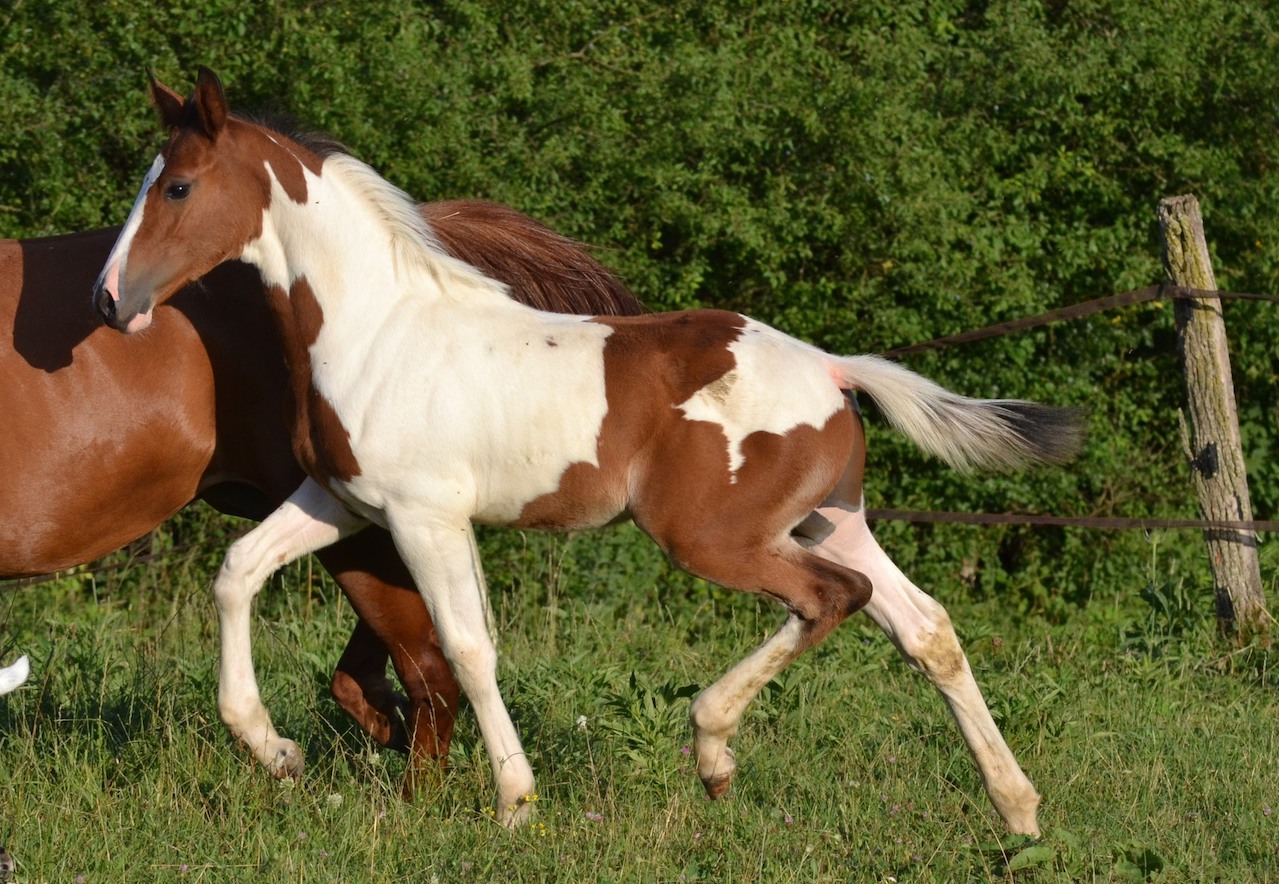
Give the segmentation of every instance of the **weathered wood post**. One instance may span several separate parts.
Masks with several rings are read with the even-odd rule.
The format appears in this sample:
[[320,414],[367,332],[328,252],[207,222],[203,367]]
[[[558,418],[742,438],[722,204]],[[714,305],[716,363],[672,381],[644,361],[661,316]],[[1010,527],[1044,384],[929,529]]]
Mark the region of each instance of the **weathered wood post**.
[[[1176,299],[1174,303],[1176,326],[1187,387],[1187,406],[1182,431],[1203,518],[1215,521],[1252,521],[1252,513],[1240,438],[1228,347],[1220,300],[1208,298]],[[1254,530],[1205,529],[1213,579],[1218,624],[1223,634],[1241,643],[1268,634],[1270,621],[1262,588]],[[1198,203],[1193,194],[1162,199],[1157,209],[1164,240],[1163,264],[1169,278],[1175,285],[1207,291],[1217,290]]]

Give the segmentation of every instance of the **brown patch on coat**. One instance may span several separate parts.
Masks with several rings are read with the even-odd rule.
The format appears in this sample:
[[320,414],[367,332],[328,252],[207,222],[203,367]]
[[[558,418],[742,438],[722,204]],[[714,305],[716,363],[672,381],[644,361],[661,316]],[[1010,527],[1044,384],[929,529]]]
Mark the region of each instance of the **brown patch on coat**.
[[261,128],[233,118],[231,122],[237,126],[234,131],[241,132],[249,131],[261,140],[259,149],[263,159],[292,201],[300,205],[307,203],[308,193],[304,168],[317,176],[321,174],[323,159],[286,136],[271,137]]
[[287,296],[279,286],[267,286],[268,302],[279,330],[289,377],[295,416],[293,431],[293,449],[298,460],[315,479],[326,485],[332,480],[347,482],[362,473],[350,444],[349,434],[332,405],[314,385],[309,347],[316,341],[323,323],[323,311],[308,281],[301,277],[293,283]]
[[[638,317],[613,317],[594,320],[614,329],[604,343],[604,365],[607,411],[599,431],[595,464],[580,462],[567,467],[556,490],[527,502],[515,524],[522,527],[562,530],[596,526],[613,520],[627,510],[631,470],[642,468],[650,442],[657,446],[687,420],[676,406],[734,369],[736,362],[728,346],[738,338],[745,321],[740,315],[721,311],[694,311]],[[727,449],[722,431],[716,426],[719,446],[727,470]]]
[[789,533],[848,476],[850,463],[860,457],[859,419],[848,406],[834,413],[821,428],[801,424],[781,434],[761,431],[748,435],[742,444],[743,464],[733,475],[717,424],[687,420],[677,444],[663,447],[664,458],[649,465],[641,499],[635,502],[635,520],[684,570],[727,587],[771,596],[803,622],[803,636],[793,656],[812,646],[871,599],[872,588],[868,576],[805,550]]

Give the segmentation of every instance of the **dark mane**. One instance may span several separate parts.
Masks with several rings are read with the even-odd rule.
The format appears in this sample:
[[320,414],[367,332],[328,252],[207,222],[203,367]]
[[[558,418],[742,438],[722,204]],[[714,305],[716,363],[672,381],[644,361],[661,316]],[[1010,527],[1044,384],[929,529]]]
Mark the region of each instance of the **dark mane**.
[[269,107],[251,116],[245,116],[246,120],[295,141],[304,148],[322,158],[338,154],[351,156],[350,152],[341,142],[326,134],[309,127],[288,113],[275,108]]

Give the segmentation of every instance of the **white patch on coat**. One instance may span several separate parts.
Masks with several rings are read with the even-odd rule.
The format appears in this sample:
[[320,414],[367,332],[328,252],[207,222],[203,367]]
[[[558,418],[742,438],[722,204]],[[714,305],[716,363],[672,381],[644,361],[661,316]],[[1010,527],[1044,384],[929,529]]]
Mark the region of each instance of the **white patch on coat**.
[[745,324],[737,340],[728,346],[735,359],[734,368],[696,393],[678,406],[688,420],[712,422],[721,426],[726,439],[733,483],[745,460],[742,447],[746,438],[757,431],[781,435],[799,426],[823,427],[832,415],[846,406],[847,400],[824,366],[824,355],[816,348],[788,336],[770,327],[744,317]]
[[[308,203],[302,207],[290,200],[272,174],[272,203],[264,211],[262,236],[247,246],[241,256],[260,268],[267,283],[287,291],[304,276],[323,311],[323,326],[309,350],[314,388],[329,401],[346,431],[361,474],[331,490],[363,516],[381,524],[388,501],[436,498],[445,508],[457,507],[475,521],[501,524],[516,521],[527,502],[557,490],[564,472],[576,462],[598,466],[597,441],[607,408],[603,350],[612,328],[583,317],[539,312],[510,300],[506,287],[443,252],[431,238],[413,204],[383,180],[368,178],[365,166],[345,156],[327,157],[318,176],[305,169]],[[335,235],[343,242],[367,244],[367,258],[334,255],[322,245]],[[401,204],[413,214],[391,214]]]

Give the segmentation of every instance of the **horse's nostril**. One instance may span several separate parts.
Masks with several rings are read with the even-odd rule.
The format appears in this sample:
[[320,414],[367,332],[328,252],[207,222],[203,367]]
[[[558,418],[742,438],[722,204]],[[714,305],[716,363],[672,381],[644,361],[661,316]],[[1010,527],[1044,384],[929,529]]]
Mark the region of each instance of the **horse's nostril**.
[[115,300],[105,286],[98,288],[95,293],[94,301],[97,310],[106,321],[111,322],[117,317],[117,305]]

